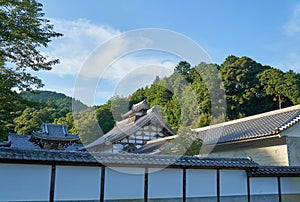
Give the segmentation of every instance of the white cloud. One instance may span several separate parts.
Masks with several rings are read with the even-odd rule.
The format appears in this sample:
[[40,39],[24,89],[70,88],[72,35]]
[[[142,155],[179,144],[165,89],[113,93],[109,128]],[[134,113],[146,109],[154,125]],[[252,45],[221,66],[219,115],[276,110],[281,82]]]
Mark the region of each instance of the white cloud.
[[[56,84],[49,82],[46,88],[55,90],[59,92],[63,90],[69,94],[73,94],[77,98],[89,105],[95,104],[95,99],[101,102],[108,99],[113,95],[120,92],[120,88],[119,84],[123,82],[127,86],[122,86],[124,90],[123,95],[133,92],[135,89],[151,83],[154,79],[156,75],[162,77],[170,75],[180,58],[168,53],[156,51],[148,52],[144,50],[139,51],[140,47],[144,47],[151,46],[152,41],[148,38],[143,37],[143,35],[138,35],[130,38],[126,35],[121,35],[120,31],[109,26],[98,25],[94,24],[87,20],[81,19],[73,21],[53,19],[51,21],[54,25],[56,31],[64,34],[64,36],[53,41],[47,49],[46,54],[53,58],[60,58],[60,64],[54,66],[49,73],[54,76],[71,76],[75,79],[73,91],[69,88],[65,89],[66,84],[62,83]],[[100,90],[97,86],[102,79],[105,83]],[[131,49],[139,52],[131,53]],[[147,69],[145,73],[145,66]]]
[[300,33],[300,5],[297,5],[294,10],[293,14],[291,18],[284,26],[284,30],[285,34],[289,36],[293,36]]
[[90,53],[98,46],[104,42],[117,35],[121,32],[108,26],[101,26],[93,24],[89,21],[84,19],[80,19],[73,21],[55,19],[51,19],[51,21],[54,25],[56,31],[64,34],[64,36],[54,40],[49,47],[45,53],[52,58],[59,58],[61,64],[55,65],[50,73],[60,75],[76,75],[80,70],[80,68]]
[[[99,25],[93,24],[89,21],[84,19],[80,19],[73,21],[55,19],[51,19],[56,31],[64,34],[64,36],[58,39],[55,39],[47,50],[46,54],[53,58],[60,58],[60,64],[55,65],[49,73],[57,75],[75,75],[80,74],[88,78],[106,78],[118,80],[125,74],[141,66],[150,65],[162,65],[170,68],[174,67],[174,61],[164,62],[169,56],[165,53],[143,56],[134,53],[118,58],[120,54],[139,47],[143,44],[151,44],[150,39],[139,36],[132,38],[126,38],[126,36],[120,36],[121,32],[118,30],[106,25]],[[113,38],[115,38],[108,43],[104,43]]]

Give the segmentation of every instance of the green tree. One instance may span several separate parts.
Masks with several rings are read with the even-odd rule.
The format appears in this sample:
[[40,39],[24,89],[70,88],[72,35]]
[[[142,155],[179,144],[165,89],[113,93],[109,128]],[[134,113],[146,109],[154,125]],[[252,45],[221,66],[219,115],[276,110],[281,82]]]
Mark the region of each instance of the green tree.
[[73,113],[74,121],[74,125],[76,129],[76,130],[80,136],[81,142],[85,144],[91,143],[93,141],[97,139],[104,134],[98,124],[96,112],[94,108],[89,108],[89,109],[79,112],[77,112]]
[[166,117],[165,119],[170,126],[176,131],[179,129],[181,121],[181,110],[179,102],[175,95],[173,95],[171,100],[165,105]]
[[262,93],[262,88],[259,82],[257,75],[265,70],[271,68],[268,66],[264,66],[248,57],[242,57],[238,58],[234,56],[229,56],[220,67],[220,74],[222,78],[226,94],[227,104],[227,119],[231,120],[259,113],[270,110],[269,108],[265,108],[269,106],[262,105],[263,101],[266,98],[260,96]]
[[258,75],[260,82],[264,89],[266,94],[269,95],[274,96],[274,101],[278,101],[278,107],[280,110],[283,106],[285,102],[289,102],[290,101],[294,104],[298,104],[299,102],[299,92],[300,88],[299,83],[299,77],[293,71],[289,71],[285,73],[278,69],[269,69],[265,71]]
[[42,11],[42,4],[34,0],[22,0],[6,1],[1,0],[0,7],[1,5],[0,16],[0,45],[0,55],[5,61],[16,65],[10,69],[20,78],[18,87],[27,87],[30,80],[36,85],[38,79],[23,71],[29,69],[36,71],[43,69],[44,70],[50,70],[53,64],[59,63],[57,59],[49,60],[47,56],[43,55],[39,49],[41,47],[46,47],[53,37],[58,37],[63,35],[52,30],[54,26],[50,24],[48,19],[44,18],[44,14]]
[[73,114],[74,113],[71,112],[67,113],[65,117],[60,117],[55,119],[54,122],[56,124],[64,124],[68,126],[68,129],[69,133],[73,134],[77,134],[77,131],[74,124],[74,119]]
[[[40,47],[46,47],[53,37],[58,37],[62,34],[53,31],[53,25],[50,24],[48,19],[44,18],[44,14],[42,11],[42,4],[41,4],[34,0],[16,0],[12,1],[0,0],[0,89],[0,99],[8,104],[0,104],[0,115],[2,121],[2,117],[12,116],[12,114],[22,109],[17,107],[23,102],[20,96],[17,96],[16,89],[23,90],[30,90],[34,87],[42,87],[42,83],[40,79],[27,72],[27,70],[35,71],[42,70],[50,70],[54,64],[58,63],[57,59],[51,60],[40,51]],[[8,130],[7,123],[0,121],[0,128],[1,136],[3,136],[3,132]]]
[[103,133],[104,134],[111,130],[114,126],[115,122],[112,112],[111,105],[111,101],[108,101],[106,104],[102,105],[95,110],[96,115],[97,119],[98,122],[101,129]]
[[30,134],[34,131],[39,131],[40,127],[43,122],[51,123],[53,122],[53,118],[52,116],[54,109],[45,107],[47,108],[38,109],[32,108],[26,108],[20,116],[16,118],[15,119],[14,121],[16,125],[15,127],[15,131],[19,134]]
[[181,128],[179,131],[179,136],[169,142],[166,146],[162,148],[162,152],[163,154],[174,155],[179,155],[192,156],[199,155],[201,149],[203,145],[203,141],[199,139],[196,137],[196,133],[192,132],[189,128]]
[[182,75],[187,75],[189,72],[191,68],[191,66],[188,62],[184,61],[180,61],[178,65],[175,67],[174,72],[178,73]]

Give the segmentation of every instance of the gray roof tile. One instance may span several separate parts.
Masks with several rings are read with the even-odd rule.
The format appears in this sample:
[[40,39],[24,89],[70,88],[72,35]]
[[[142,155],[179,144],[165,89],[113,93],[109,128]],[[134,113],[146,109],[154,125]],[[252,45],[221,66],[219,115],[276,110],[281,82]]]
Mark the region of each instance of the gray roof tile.
[[260,167],[256,169],[252,169],[248,171],[248,175],[254,177],[275,177],[279,176],[282,177],[300,177],[300,167],[282,166],[270,166],[268,167]]
[[31,135],[26,135],[10,134],[8,137],[8,139],[11,144],[10,143],[10,148],[15,149],[29,150],[33,150],[42,149],[39,146],[30,141]]
[[127,113],[120,115],[124,118],[127,118],[136,113],[136,112],[145,111],[149,109],[150,109],[150,107],[145,99],[140,102],[133,105],[130,111],[126,112]]
[[300,105],[291,107],[257,115],[223,123],[202,128],[194,129],[192,130],[198,133],[198,137],[203,140],[207,144],[216,143],[229,142],[254,138],[272,135],[278,134],[282,131],[290,127],[299,122],[300,118]]
[[69,134],[68,131],[67,126],[63,124],[55,124],[43,123],[41,127],[42,131],[40,132],[34,132],[31,134],[35,137],[43,139],[59,140],[74,141],[79,140],[79,135],[77,135]]
[[24,161],[34,161],[47,163],[49,164],[53,162],[62,163],[66,163],[77,164],[79,165],[84,163],[89,164],[98,164],[126,166],[126,165],[139,166],[146,166],[161,167],[168,166],[194,168],[200,167],[203,168],[241,168],[245,169],[252,168],[257,168],[259,165],[250,159],[246,158],[203,158],[199,157],[177,156],[157,155],[141,154],[119,154],[105,153],[95,152],[91,153],[85,152],[73,152],[46,150],[41,150],[37,151],[31,150],[19,150],[7,148],[0,148],[0,161],[7,161],[11,162]]

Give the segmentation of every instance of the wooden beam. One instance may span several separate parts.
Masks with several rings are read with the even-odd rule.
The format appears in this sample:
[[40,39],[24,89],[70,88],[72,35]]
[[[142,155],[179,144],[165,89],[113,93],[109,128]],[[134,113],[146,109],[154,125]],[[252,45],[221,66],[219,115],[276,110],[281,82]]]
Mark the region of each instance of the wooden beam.
[[148,202],[148,189],[149,187],[148,188],[149,184],[148,185],[149,177],[149,173],[148,175],[149,171],[147,167],[145,168],[144,179],[144,202]]
[[279,176],[277,177],[278,191],[278,196],[279,202],[282,202],[282,198],[281,187],[281,180]]
[[217,179],[216,178],[217,182],[217,202],[220,202],[220,169],[217,169],[216,177]]
[[182,189],[183,187],[182,193],[183,191],[182,195],[182,198],[183,202],[186,202],[186,168],[183,168],[183,186]]
[[51,174],[50,187],[49,200],[50,202],[54,202],[55,187],[55,183],[56,169],[56,165],[54,161],[52,164],[51,170]]
[[104,202],[104,198],[105,184],[105,167],[103,167],[105,166],[101,167],[101,172],[100,187],[100,202]]

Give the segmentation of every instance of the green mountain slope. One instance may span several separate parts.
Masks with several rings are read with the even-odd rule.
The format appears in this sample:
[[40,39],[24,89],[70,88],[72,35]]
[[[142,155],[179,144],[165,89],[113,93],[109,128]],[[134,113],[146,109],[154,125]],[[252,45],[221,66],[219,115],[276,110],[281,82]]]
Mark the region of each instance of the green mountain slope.
[[51,102],[61,109],[64,108],[69,109],[67,110],[72,111],[72,105],[76,105],[76,109],[79,111],[85,110],[89,107],[80,101],[65,95],[61,93],[50,91],[37,90],[33,92],[22,92],[21,95],[26,98],[33,101],[39,102],[43,102],[47,103]]

